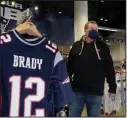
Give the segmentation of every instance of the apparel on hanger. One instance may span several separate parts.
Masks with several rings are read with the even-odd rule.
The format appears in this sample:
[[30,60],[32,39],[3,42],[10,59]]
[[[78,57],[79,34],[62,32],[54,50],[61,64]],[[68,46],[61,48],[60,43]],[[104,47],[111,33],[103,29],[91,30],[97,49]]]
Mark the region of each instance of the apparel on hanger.
[[[58,116],[61,114],[63,117],[63,110],[64,106],[70,102],[72,96],[72,92],[71,87],[66,68],[64,60],[59,51],[57,46],[53,43],[40,34],[37,29],[33,24],[29,22],[25,22],[25,23],[18,25],[16,29],[0,35],[0,95],[2,98],[2,109],[1,116],[5,117],[14,116],[53,116]],[[31,39],[32,41],[29,39],[26,40],[21,37],[25,34],[32,36],[40,36],[37,38]]]

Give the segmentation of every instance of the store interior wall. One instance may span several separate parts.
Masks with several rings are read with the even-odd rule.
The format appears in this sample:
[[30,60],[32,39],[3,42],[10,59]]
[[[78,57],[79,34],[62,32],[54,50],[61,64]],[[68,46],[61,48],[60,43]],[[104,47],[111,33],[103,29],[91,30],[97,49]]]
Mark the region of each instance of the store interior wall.
[[47,38],[58,45],[64,45],[62,46],[71,45],[74,43],[74,23],[73,19],[63,16],[61,16],[53,14],[48,14],[47,17],[44,18],[46,19],[37,21],[34,23],[36,24],[39,31],[43,34],[43,33],[46,34]]
[[126,51],[125,47],[126,49],[125,44],[125,42],[120,42],[116,41],[112,42],[114,41],[110,41],[111,46],[110,47],[110,52],[113,59],[113,61],[121,61],[124,57],[125,59],[125,53],[126,55],[125,49]]

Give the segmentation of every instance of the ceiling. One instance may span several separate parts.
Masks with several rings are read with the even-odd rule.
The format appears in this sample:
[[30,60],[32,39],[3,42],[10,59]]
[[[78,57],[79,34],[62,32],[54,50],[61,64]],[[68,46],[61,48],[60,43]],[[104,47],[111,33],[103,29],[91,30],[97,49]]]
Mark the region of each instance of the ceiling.
[[[90,20],[94,20],[99,24],[97,25],[107,27],[121,29],[125,29],[126,23],[126,2],[125,0],[115,1],[109,1],[105,0],[107,1],[89,1],[88,4],[88,15],[89,13],[88,19]],[[26,5],[29,4],[30,7],[31,6],[35,5],[39,6],[39,11],[37,19],[42,19],[47,12],[63,15],[69,17],[73,19],[74,17],[74,1],[38,1],[32,0],[31,4],[28,3],[30,3],[25,1],[21,3],[25,5]],[[106,37],[110,35],[115,32],[109,31],[99,30],[99,32],[104,36],[102,37]]]
[[[121,0],[117,1],[89,1],[88,4],[88,8],[89,20],[95,20],[98,24],[100,26],[112,28],[123,29],[125,30],[126,28],[126,1],[124,0],[119,1]],[[116,34],[117,33],[113,31],[109,31],[99,30],[99,31],[103,36],[104,37],[108,37],[114,33]]]
[[114,28],[121,28],[125,25],[126,19],[126,2],[121,0],[122,1],[107,1],[101,2],[101,1],[99,2],[95,1],[97,2],[92,1],[88,2],[89,4],[89,20],[96,20],[97,22],[100,26],[104,26]]
[[23,4],[24,7],[25,5],[27,9],[28,5],[30,7],[37,5],[39,8],[39,13],[40,13],[38,18],[41,19],[42,17],[42,15],[44,15],[49,12],[59,14],[59,12],[62,12],[61,16],[62,15],[67,16],[71,18],[74,18],[74,2],[72,1],[42,1],[44,0],[40,1],[34,0],[31,1],[27,2],[29,1],[25,1],[17,2]]

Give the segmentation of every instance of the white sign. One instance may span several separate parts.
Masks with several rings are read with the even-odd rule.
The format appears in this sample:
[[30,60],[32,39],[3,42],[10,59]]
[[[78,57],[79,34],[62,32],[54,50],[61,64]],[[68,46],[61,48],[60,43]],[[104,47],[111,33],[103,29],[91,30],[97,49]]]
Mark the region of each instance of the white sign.
[[[11,1],[4,1],[0,3],[3,5],[10,6],[10,7],[18,9],[23,9],[23,8],[22,4],[14,3],[13,5]],[[4,3],[3,4],[3,2],[4,2]]]
[[[0,7],[0,15],[6,19],[18,20],[18,16],[23,12],[21,11],[23,8],[22,4],[15,3],[13,6],[12,3],[9,1],[5,1],[4,6],[1,2],[2,5]],[[5,7],[5,5],[6,5],[6,6]],[[8,8],[8,6],[9,6],[9,7]]]
[[0,7],[1,15],[3,17],[7,19],[18,20],[19,13],[20,15],[22,12],[20,10],[7,7]]
[[13,5],[11,1],[4,1],[0,3],[0,20],[1,18],[0,26],[1,32],[4,32],[6,28],[6,27],[9,23],[10,20],[14,20],[17,21],[18,20],[20,15],[21,15],[23,8],[22,4],[14,3]]

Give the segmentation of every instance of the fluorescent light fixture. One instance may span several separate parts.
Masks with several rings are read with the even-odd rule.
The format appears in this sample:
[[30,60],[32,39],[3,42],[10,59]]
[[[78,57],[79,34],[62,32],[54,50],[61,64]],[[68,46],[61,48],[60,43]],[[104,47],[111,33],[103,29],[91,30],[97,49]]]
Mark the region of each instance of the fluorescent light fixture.
[[97,28],[100,30],[113,31],[115,32],[119,30],[111,28],[102,27]]

